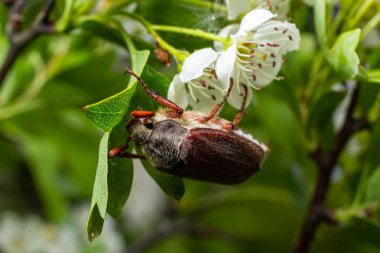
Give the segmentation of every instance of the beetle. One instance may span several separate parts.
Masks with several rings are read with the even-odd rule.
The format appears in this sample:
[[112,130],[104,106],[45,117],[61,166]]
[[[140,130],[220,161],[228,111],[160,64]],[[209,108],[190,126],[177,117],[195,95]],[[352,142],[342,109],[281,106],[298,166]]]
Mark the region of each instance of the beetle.
[[[265,145],[254,139],[251,135],[236,127],[244,114],[245,103],[247,94],[247,87],[243,86],[246,93],[242,107],[236,116],[232,123],[216,115],[226,101],[233,85],[233,81],[231,80],[229,89],[221,102],[207,115],[200,112],[186,111],[173,102],[148,89],[146,83],[135,73],[127,68],[126,72],[138,80],[148,95],[167,108],[160,108],[157,112],[145,111],[132,111],[131,115],[133,119],[127,124],[128,137],[126,146],[113,149],[108,153],[110,158],[116,156],[132,158],[145,158],[160,171],[176,176],[215,183],[231,185],[241,183],[247,180],[254,174],[259,171],[268,149]],[[145,157],[124,152],[128,147],[128,141],[134,141],[136,146],[140,148]]]

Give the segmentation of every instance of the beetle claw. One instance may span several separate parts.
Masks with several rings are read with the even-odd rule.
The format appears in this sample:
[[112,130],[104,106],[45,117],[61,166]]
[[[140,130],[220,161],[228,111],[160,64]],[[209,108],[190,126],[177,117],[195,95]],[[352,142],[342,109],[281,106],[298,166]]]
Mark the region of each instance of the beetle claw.
[[199,117],[198,122],[203,124],[207,123],[210,119],[209,117],[205,116],[200,118]]
[[233,123],[227,123],[223,125],[222,128],[227,131],[232,131],[235,127]]

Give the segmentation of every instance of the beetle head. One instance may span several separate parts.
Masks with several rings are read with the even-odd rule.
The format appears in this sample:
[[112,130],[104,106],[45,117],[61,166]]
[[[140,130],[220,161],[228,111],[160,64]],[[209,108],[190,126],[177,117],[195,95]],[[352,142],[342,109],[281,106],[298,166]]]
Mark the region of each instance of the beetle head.
[[154,126],[154,119],[152,118],[134,118],[129,122],[127,126],[127,130],[131,138],[138,144],[144,144],[149,138],[153,130]]

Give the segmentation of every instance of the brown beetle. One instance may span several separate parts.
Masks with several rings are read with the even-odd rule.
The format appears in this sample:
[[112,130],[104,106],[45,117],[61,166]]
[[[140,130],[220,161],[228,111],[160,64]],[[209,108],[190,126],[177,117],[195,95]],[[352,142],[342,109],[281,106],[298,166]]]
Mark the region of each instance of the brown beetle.
[[[142,151],[150,163],[158,169],[166,173],[181,177],[223,184],[236,184],[244,182],[260,169],[261,164],[267,153],[267,147],[256,140],[250,135],[235,127],[244,114],[244,104],[232,123],[216,116],[228,97],[233,84],[232,80],[229,89],[223,100],[207,115],[201,112],[185,111],[173,102],[148,89],[143,80],[128,68],[126,72],[137,78],[148,95],[167,108],[161,108],[157,112],[143,111],[134,111],[130,114],[134,118],[127,124],[127,130],[130,136],[125,147],[112,149],[109,154],[110,158],[117,155],[122,157],[135,158],[142,158],[141,156],[124,152],[130,140],[133,140]],[[244,85],[246,93],[248,88]]]

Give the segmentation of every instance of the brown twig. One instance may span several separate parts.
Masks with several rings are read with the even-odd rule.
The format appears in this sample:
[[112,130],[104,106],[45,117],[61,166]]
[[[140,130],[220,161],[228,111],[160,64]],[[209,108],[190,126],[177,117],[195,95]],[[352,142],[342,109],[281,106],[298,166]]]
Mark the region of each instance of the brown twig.
[[22,12],[26,2],[25,0],[15,0],[8,3],[11,7],[9,16],[8,25],[10,48],[4,61],[0,69],[0,86],[2,85],[9,71],[13,65],[15,61],[19,55],[33,40],[41,34],[45,33],[49,33],[53,32],[53,28],[52,24],[49,20],[49,15],[54,7],[55,0],[48,0],[47,2],[35,19],[30,27],[22,31],[21,28],[21,24],[23,20]]
[[349,139],[358,131],[369,128],[369,122],[364,118],[360,118],[358,119],[354,118],[354,111],[358,101],[359,93],[359,87],[355,86],[343,125],[341,129],[338,133],[334,143],[330,151],[324,152],[319,148],[310,154],[311,158],[314,160],[318,167],[318,176],[317,181],[312,199],[309,205],[308,211],[295,246],[294,251],[296,253],[304,253],[309,251],[312,242],[318,226],[323,222],[336,223],[335,219],[325,206],[324,202],[326,198],[330,184],[330,180],[333,170],[336,165],[342,151]]

